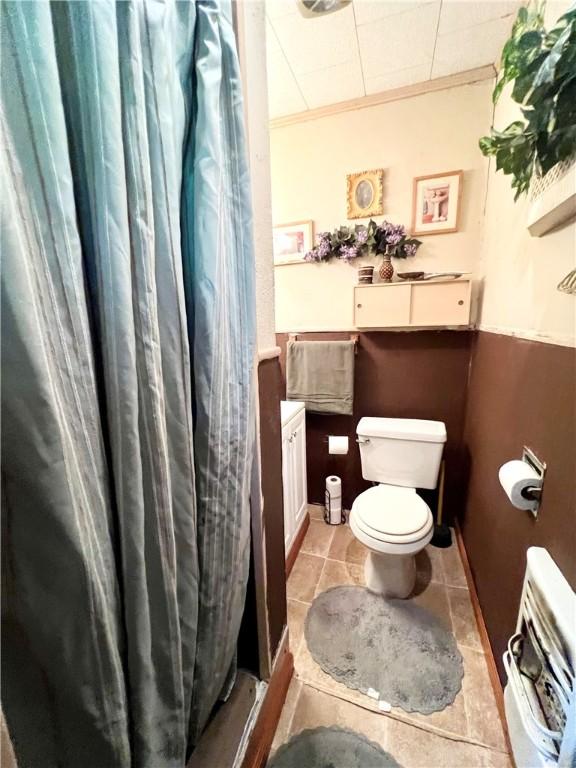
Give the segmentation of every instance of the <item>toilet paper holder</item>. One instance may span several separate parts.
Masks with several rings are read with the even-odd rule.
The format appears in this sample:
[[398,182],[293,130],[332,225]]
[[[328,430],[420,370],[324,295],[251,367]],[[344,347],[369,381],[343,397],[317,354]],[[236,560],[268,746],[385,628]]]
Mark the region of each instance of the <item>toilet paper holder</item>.
[[523,490],[522,495],[528,499],[534,501],[534,506],[531,511],[534,517],[537,517],[542,494],[542,489],[546,468],[546,463],[540,460],[532,450],[528,447],[524,445],[522,455],[522,460],[533,468],[535,472],[539,475],[542,484],[538,487],[528,487]]

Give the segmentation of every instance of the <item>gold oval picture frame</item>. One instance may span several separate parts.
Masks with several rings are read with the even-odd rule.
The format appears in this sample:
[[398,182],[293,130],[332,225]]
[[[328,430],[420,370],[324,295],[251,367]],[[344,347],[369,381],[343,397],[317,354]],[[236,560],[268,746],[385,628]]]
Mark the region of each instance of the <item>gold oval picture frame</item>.
[[361,218],[366,218],[383,214],[383,181],[384,173],[383,169],[375,169],[347,175],[347,187],[348,219]]

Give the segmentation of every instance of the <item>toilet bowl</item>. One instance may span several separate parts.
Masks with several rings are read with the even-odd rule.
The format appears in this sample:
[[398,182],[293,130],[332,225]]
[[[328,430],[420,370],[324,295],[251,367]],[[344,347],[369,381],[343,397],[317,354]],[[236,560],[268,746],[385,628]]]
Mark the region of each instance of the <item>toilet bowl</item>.
[[413,591],[416,577],[415,555],[429,543],[433,534],[433,518],[429,507],[413,488],[403,488],[386,485],[378,485],[360,494],[353,504],[350,516],[350,527],[356,538],[370,550],[365,563],[365,578],[367,587],[372,591],[391,597],[405,598]]
[[365,564],[365,578],[367,587],[372,591],[389,597],[406,598],[413,592],[416,579],[415,555],[429,543],[433,534],[433,517],[428,505],[416,492],[416,487],[435,488],[446,434],[444,423],[431,421],[400,419],[364,418],[359,423],[357,429],[364,478],[378,484],[360,494],[353,503],[349,523],[354,536],[369,549]]

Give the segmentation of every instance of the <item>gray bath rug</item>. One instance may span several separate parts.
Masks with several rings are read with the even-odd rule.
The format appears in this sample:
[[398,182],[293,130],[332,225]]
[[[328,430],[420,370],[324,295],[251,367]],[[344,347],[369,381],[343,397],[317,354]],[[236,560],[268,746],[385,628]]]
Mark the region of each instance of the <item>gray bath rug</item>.
[[281,746],[268,764],[268,768],[400,768],[399,764],[377,744],[370,741],[359,733],[336,727],[322,727],[303,731],[290,739],[287,743]]
[[433,614],[409,600],[386,599],[361,587],[338,586],[321,593],[313,602],[308,612],[305,625],[305,637],[312,656],[322,669],[338,681],[392,706],[400,707],[406,711],[427,714],[441,710],[453,702],[461,686],[463,675],[462,658],[453,635]]

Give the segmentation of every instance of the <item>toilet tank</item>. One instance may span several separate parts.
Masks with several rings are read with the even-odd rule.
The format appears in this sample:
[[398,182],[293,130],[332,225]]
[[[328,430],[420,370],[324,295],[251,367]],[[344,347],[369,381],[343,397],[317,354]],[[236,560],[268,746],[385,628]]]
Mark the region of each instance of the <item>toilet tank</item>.
[[362,475],[365,480],[399,486],[432,489],[436,487],[443,450],[446,439],[446,429],[444,423],[435,421],[408,419],[364,417],[358,423],[357,432],[362,468]]

